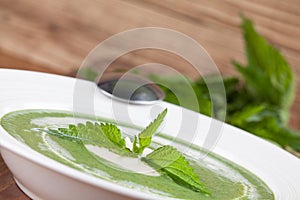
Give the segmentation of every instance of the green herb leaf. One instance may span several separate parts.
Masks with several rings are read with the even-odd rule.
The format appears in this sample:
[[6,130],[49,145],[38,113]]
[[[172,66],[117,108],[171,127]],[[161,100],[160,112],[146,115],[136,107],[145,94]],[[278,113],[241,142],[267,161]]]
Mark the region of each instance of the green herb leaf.
[[58,135],[60,131],[61,132],[65,135],[70,136],[76,138],[80,137],[79,136],[79,134],[75,125],[70,124],[69,127],[70,128],[58,128]]
[[125,141],[121,134],[120,130],[113,124],[106,124],[102,123],[100,124],[96,123],[86,122],[86,124],[71,125],[67,128],[58,128],[58,130],[51,129],[47,132],[54,135],[71,139],[79,140],[85,144],[89,144],[96,145],[100,147],[104,147],[120,155],[135,157],[138,155],[129,150],[126,146]]
[[206,194],[210,194],[209,190],[206,188],[205,184],[200,181],[199,176],[195,173],[193,168],[191,167],[189,163],[185,158],[178,150],[171,146],[167,145],[159,148],[154,151],[146,156],[144,160],[150,165],[163,171],[177,183],[184,186],[188,187],[196,191],[199,191]]
[[115,144],[121,148],[125,148],[126,147],[126,143],[124,139],[121,134],[121,132],[115,125],[106,123],[107,124],[101,124],[100,127],[103,133],[111,142]]
[[126,143],[122,135],[120,130],[114,124],[102,123],[100,124],[96,123],[94,124],[90,122],[86,122],[86,124],[71,125],[67,128],[58,128],[58,130],[49,130],[48,133],[59,136],[73,139],[77,139],[82,141],[86,143],[90,143],[96,145],[107,148],[124,156],[124,152],[133,154],[128,156],[135,156],[138,154],[142,154],[145,148],[147,148],[151,143],[152,137],[162,122],[167,113],[167,108],[162,113],[158,115],[156,119],[147,126],[139,135],[134,137],[133,146],[132,151],[126,147]]
[[266,139],[276,143],[282,147],[287,149],[288,147],[292,148],[297,151],[300,151],[300,133],[296,133],[296,132],[286,127],[282,126],[281,119],[279,113],[275,110],[270,108],[263,105],[252,105],[244,107],[244,109],[237,112],[231,116],[230,123],[233,125],[241,128],[258,136]]
[[212,109],[212,105],[209,94],[207,95],[206,91],[202,91],[203,88],[198,86],[196,81],[195,83],[187,77],[178,76],[168,77],[162,77],[155,75],[150,75],[149,77],[152,81],[161,85],[161,89],[165,92],[165,101],[175,104],[194,111],[199,112],[206,115],[211,116],[213,115]]
[[272,46],[268,44],[264,38],[256,32],[251,21],[243,16],[243,23],[242,25],[246,47],[248,62],[248,66],[243,66],[236,62],[233,63],[238,71],[240,72],[246,82],[245,86],[252,98],[260,102],[264,102],[279,109],[283,121],[286,123],[288,119],[288,111],[294,96],[295,85],[294,80],[294,76],[287,62],[278,50]]
[[[152,137],[155,133],[163,121],[167,113],[167,109],[166,108],[163,112],[158,115],[156,119],[147,126],[138,136],[138,142],[137,141],[137,137],[134,138],[133,147],[133,151],[136,153],[142,154],[145,148],[149,146],[151,144],[152,138]],[[138,143],[138,145],[136,144]]]
[[77,72],[80,78],[81,78],[91,81],[95,81],[96,77],[97,79],[98,73],[95,69],[94,69],[90,67],[86,67],[84,68],[80,68]]

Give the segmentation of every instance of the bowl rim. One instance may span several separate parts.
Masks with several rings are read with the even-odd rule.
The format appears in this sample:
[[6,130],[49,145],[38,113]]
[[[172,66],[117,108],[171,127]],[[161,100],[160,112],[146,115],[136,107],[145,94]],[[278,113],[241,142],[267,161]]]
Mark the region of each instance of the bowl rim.
[[[247,161],[239,156],[250,155],[251,151],[248,143],[253,144],[258,148],[262,148],[262,152],[256,155],[260,159],[265,158],[269,154],[271,158],[269,161],[280,165],[280,167],[286,170],[291,170],[286,172],[289,176],[293,176],[291,180],[295,180],[298,176],[298,181],[294,181],[292,185],[300,184],[300,172],[291,169],[294,168],[300,168],[300,159],[271,143],[240,129],[224,123],[223,129],[223,133],[217,145],[212,151],[217,154],[245,168],[253,173],[265,182],[266,180],[263,176],[266,170],[259,171],[252,164],[244,166]],[[22,157],[48,169],[53,170],[65,176],[68,176],[88,184],[130,197],[139,198],[156,198],[149,194],[149,195],[136,190],[124,187],[92,176],[71,168],[47,157],[35,151],[26,145],[19,142],[9,134],[0,125],[0,147],[8,150]],[[46,105],[33,105],[35,104],[25,105],[20,101],[7,102],[12,98],[16,98],[16,95],[23,94],[30,90],[23,91],[19,90],[20,84],[15,84],[14,88],[12,85],[21,77],[25,77],[26,80],[22,80],[23,87],[32,86],[35,81],[42,81],[42,83],[34,87],[42,90],[41,85],[48,85],[44,79],[57,82],[53,86],[48,87],[61,87],[62,91],[67,87],[73,86],[75,81],[81,81],[90,87],[94,87],[91,82],[83,80],[77,80],[73,78],[44,73],[19,70],[4,69],[0,69],[0,91],[2,92],[0,102],[0,118],[11,111],[22,110],[22,108],[42,108]],[[229,144],[228,140],[234,136],[239,138],[238,142],[243,141],[247,141],[247,145],[239,144],[242,149],[240,152],[232,152],[234,148],[230,149],[224,149],[224,145],[220,147],[220,142],[226,143],[225,146]],[[266,183],[274,193],[275,199],[284,197],[273,184]],[[161,102],[163,106],[176,113],[180,107],[166,102]],[[211,120],[215,120],[193,111],[186,111],[201,117],[203,121]],[[61,102],[62,105],[54,104],[45,109],[61,109],[65,102]],[[149,110],[150,105],[143,108],[138,105],[129,105],[134,109],[141,109],[140,113],[144,112],[144,108]],[[108,101],[107,97],[102,96],[96,96],[104,101]],[[249,150],[248,154],[243,154],[243,149]],[[300,191],[296,192],[295,196],[300,198]],[[6,88],[3,84],[13,84]],[[62,110],[70,110],[70,106]],[[10,89],[15,89],[15,92],[11,92]],[[168,134],[169,129],[163,133]],[[64,95],[70,95],[68,92]],[[255,150],[251,153],[257,153]],[[108,116],[108,113],[103,114]],[[19,93],[16,91],[22,91]]]

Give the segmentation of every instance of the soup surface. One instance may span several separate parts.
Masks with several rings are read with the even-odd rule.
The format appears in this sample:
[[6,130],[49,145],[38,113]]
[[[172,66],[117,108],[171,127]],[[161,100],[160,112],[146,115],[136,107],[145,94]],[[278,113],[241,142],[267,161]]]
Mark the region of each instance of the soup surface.
[[[94,121],[116,123],[112,120],[100,117],[95,118],[91,116],[76,114],[76,118],[73,117],[73,113],[65,111],[49,110],[20,110],[5,115],[1,120],[2,127],[11,135],[19,141],[36,151],[58,162],[88,174],[114,183],[129,188],[151,194],[164,199],[193,199],[197,200],[208,199],[228,200],[235,199],[266,199],[270,200],[274,199],[274,195],[264,182],[252,173],[240,166],[220,156],[210,153],[201,160],[199,155],[206,153],[195,146],[191,146],[184,155],[210,191],[212,195],[206,195],[200,192],[194,191],[186,187],[179,185],[167,176],[153,169],[138,158],[126,158],[109,151],[109,150],[86,143],[79,142],[48,134],[46,130],[55,128],[66,127],[70,124],[84,123],[87,121]],[[170,137],[164,134],[161,133],[154,135],[152,147],[158,147],[171,140],[177,144],[176,146],[185,145],[185,142]],[[117,125],[121,130],[124,136],[129,133],[135,134],[139,132],[140,128],[119,121]],[[130,134],[126,140],[130,140]],[[147,151],[151,151],[150,147]]]

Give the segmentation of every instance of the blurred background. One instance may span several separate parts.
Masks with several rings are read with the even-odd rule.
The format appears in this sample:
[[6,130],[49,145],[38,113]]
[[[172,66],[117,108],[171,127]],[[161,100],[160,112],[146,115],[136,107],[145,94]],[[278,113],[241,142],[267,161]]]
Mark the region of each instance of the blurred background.
[[[99,43],[112,35],[129,29],[149,26],[169,28],[182,32],[196,40],[208,51],[223,75],[238,75],[230,62],[234,59],[245,63],[245,52],[240,25],[241,21],[240,14],[244,14],[254,22],[257,29],[270,43],[279,49],[289,62],[296,76],[297,82],[296,98],[292,106],[290,123],[291,127],[300,130],[300,81],[298,77],[300,73],[300,0],[287,0],[283,1],[269,0],[189,0],[185,1],[165,0],[161,1],[141,0],[56,0],[0,0],[0,68],[22,69],[45,72],[70,76],[74,76],[87,54]],[[166,52],[149,50],[143,50],[130,53],[121,57],[111,65],[119,67],[128,68],[151,62],[158,62],[175,68],[193,79],[197,78],[189,63],[174,55]],[[12,199],[27,199],[17,192],[12,177],[1,178],[0,196]],[[0,168],[0,174],[7,170],[2,162]]]
[[[223,75],[235,75],[236,73],[231,63],[232,59],[245,62],[244,46],[240,26],[241,21],[240,14],[244,14],[254,22],[258,30],[267,40],[281,51],[290,64],[296,76],[300,75],[300,13],[300,4],[299,0],[278,1],[274,0],[192,0],[184,1],[166,0],[162,1],[140,0],[93,0],[89,1],[79,0],[70,1],[66,0],[0,0],[0,67],[4,68],[23,69],[73,76],[89,52],[99,43],[114,34],[133,28],[150,26],[170,28],[186,34],[196,40],[208,51]],[[168,65],[193,78],[197,76],[187,62],[177,56],[167,52],[148,50],[143,50],[127,54],[114,62],[113,66],[128,68],[151,62],[156,62]],[[296,99],[292,107],[291,126],[300,130],[300,83],[298,78],[297,85]]]

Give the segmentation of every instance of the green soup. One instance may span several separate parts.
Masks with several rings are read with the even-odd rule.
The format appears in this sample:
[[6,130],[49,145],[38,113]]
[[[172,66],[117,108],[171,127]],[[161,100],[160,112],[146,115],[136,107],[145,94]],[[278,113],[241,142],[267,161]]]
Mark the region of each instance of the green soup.
[[[41,130],[56,127],[65,127],[69,124],[73,124],[79,121],[81,122],[93,120],[95,118],[84,115],[76,115],[77,121],[73,119],[73,113],[64,111],[48,110],[22,110],[7,114],[1,120],[1,125],[5,130],[19,141],[25,144],[36,151],[46,156],[70,167],[99,178],[146,193],[150,193],[164,199],[193,199],[197,200],[208,199],[226,200],[237,199],[257,199],[270,200],[274,199],[274,195],[265,183],[256,176],[247,170],[228,160],[217,155],[210,153],[203,159],[197,159],[201,153],[206,153],[194,146],[191,146],[189,151],[185,155],[195,170],[212,194],[208,195],[198,192],[177,184],[165,174],[154,175],[139,173],[122,168],[122,166],[110,161],[106,158],[98,155],[82,143],[48,134]],[[171,140],[179,145],[184,145],[183,141],[176,140],[163,134],[156,134],[153,145],[160,146],[160,142]],[[139,128],[124,123],[118,122],[119,126],[138,132]],[[113,120],[98,117],[96,121],[113,123]]]

